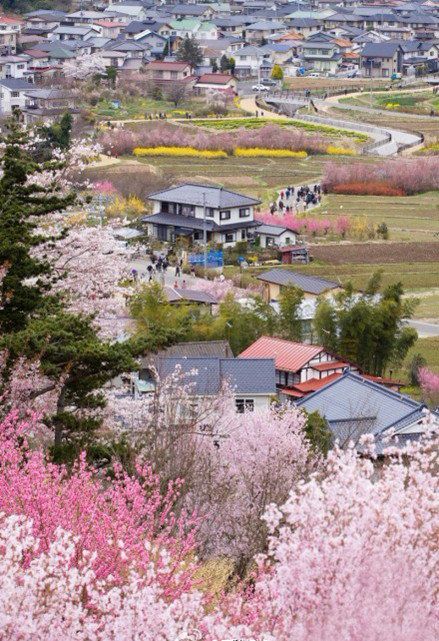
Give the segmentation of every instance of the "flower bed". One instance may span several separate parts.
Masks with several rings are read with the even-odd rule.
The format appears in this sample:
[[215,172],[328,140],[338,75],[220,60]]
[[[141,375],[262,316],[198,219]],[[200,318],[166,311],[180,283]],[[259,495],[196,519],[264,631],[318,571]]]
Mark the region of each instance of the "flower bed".
[[294,151],[287,149],[270,149],[258,147],[252,148],[243,148],[237,147],[234,151],[234,155],[240,157],[265,157],[288,158],[305,158],[308,156],[307,152],[303,150],[299,151]]
[[206,158],[210,159],[215,158],[227,158],[227,152],[220,150],[200,150],[193,147],[175,147],[159,146],[157,147],[136,147],[133,151],[134,155],[139,157],[150,156],[162,156],[185,157],[189,157]]
[[340,147],[329,145],[326,149],[326,153],[329,155],[356,155],[355,149]]

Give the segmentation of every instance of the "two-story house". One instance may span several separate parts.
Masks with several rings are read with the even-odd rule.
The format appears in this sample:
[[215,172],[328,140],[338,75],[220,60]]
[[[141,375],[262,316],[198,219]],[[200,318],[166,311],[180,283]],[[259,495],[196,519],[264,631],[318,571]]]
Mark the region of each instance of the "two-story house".
[[21,20],[2,15],[4,16],[0,16],[0,54],[15,54],[17,49],[17,40],[21,30],[22,23]]
[[312,380],[323,380],[335,373],[341,374],[349,365],[345,362],[341,361],[328,352],[321,346],[296,342],[274,337],[262,336],[249,346],[239,355],[239,359],[271,358],[275,360],[276,380],[276,385],[279,390],[306,383]]
[[317,71],[335,73],[341,64],[342,60],[342,55],[339,46],[335,43],[333,39],[317,40],[318,41],[309,40],[302,43],[302,56],[304,64],[308,68],[312,68],[311,67]]
[[304,274],[300,272],[295,272],[288,269],[278,268],[274,268],[266,272],[261,273],[257,278],[265,285],[265,299],[269,302],[278,302],[283,288],[290,286],[296,287],[304,291],[304,299],[315,299],[321,295],[334,294],[342,289],[339,283],[320,277]]
[[16,56],[0,56],[0,79],[15,78],[25,78],[30,75],[34,75],[28,69],[28,62],[31,58],[26,55],[18,55]]
[[261,224],[254,220],[254,207],[260,204],[259,200],[219,187],[208,185],[187,183],[151,194],[148,199],[153,202],[153,213],[142,219],[147,227],[149,235],[163,241],[173,241],[178,237],[186,237],[196,243],[202,243],[206,235],[207,242],[221,243],[225,246],[233,246],[237,242],[246,241],[253,231]]
[[262,48],[248,45],[237,49],[233,54],[235,62],[235,77],[240,78],[253,77],[257,76],[260,71],[261,66],[264,60],[270,57]]
[[24,109],[26,102],[26,95],[34,88],[32,83],[20,78],[9,78],[7,79],[0,80],[0,116],[10,115],[14,109]]
[[384,42],[380,43],[369,43],[364,46],[361,55],[361,66],[362,72],[366,77],[377,78],[391,78],[393,74],[402,73],[403,65],[403,48],[399,42]]
[[192,76],[192,68],[190,64],[186,62],[170,61],[154,61],[145,66],[145,74],[147,78],[154,81],[159,84],[165,83],[185,82]]

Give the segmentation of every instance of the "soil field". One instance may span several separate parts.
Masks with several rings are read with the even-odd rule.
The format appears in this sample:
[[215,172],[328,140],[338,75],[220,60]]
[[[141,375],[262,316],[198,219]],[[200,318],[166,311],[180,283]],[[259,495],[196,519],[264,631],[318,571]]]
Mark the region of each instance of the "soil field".
[[365,242],[363,243],[320,245],[310,245],[311,253],[314,259],[335,265],[368,263],[372,265],[392,263],[439,262],[439,242],[421,243],[409,243],[383,242],[369,243]]

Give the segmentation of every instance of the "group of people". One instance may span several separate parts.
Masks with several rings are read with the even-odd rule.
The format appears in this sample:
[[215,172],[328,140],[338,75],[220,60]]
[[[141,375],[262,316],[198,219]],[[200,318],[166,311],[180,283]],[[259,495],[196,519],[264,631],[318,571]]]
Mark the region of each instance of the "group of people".
[[317,206],[321,201],[321,184],[316,184],[313,186],[303,186],[296,189],[291,186],[286,187],[285,189],[280,191],[277,201],[272,203],[270,207],[270,213],[273,214],[279,211],[281,213],[291,213],[295,214],[306,210],[312,206]]

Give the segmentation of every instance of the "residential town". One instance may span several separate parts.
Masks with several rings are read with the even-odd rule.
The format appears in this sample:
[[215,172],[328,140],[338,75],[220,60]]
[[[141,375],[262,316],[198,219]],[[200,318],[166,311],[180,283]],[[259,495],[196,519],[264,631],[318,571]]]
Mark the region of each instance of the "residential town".
[[439,0],[241,0],[182,3],[166,0],[7,0],[0,4],[0,458],[0,631],[10,641],[228,641],[359,641],[437,641],[437,573],[439,385]]

